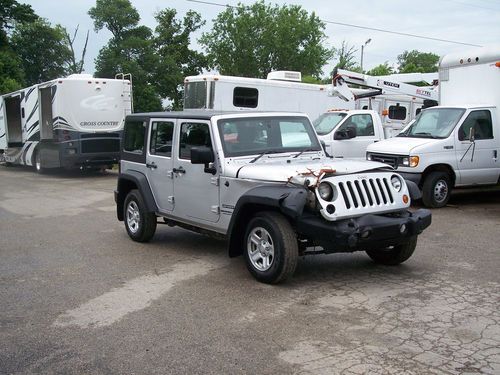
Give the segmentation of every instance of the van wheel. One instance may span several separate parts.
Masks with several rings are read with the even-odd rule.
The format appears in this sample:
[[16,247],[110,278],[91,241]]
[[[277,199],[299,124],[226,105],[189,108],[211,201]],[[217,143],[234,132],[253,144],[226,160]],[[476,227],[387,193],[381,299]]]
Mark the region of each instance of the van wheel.
[[397,265],[402,263],[409,259],[413,254],[417,244],[417,236],[412,236],[409,242],[400,245],[394,246],[385,249],[369,250],[365,251],[371,259],[377,263],[385,265]]
[[435,171],[430,173],[426,178],[423,185],[422,194],[422,201],[426,207],[439,208],[444,207],[449,201],[452,188],[451,183],[451,179],[448,173],[444,172]]
[[131,239],[138,242],[148,242],[154,235],[157,226],[157,222],[155,213],[147,211],[146,206],[140,192],[136,189],[130,191],[126,197],[124,207],[124,219],[127,232]]
[[295,232],[286,218],[281,214],[274,212],[262,212],[253,217],[248,224],[244,239],[244,243],[245,249],[244,254],[247,267],[250,273],[259,281],[264,283],[275,284],[282,282],[291,276],[294,272],[297,264],[298,256],[298,244]]
[[34,168],[37,173],[42,174],[46,171],[45,170],[42,166],[40,154],[41,153],[37,150],[35,150],[33,157],[32,164]]

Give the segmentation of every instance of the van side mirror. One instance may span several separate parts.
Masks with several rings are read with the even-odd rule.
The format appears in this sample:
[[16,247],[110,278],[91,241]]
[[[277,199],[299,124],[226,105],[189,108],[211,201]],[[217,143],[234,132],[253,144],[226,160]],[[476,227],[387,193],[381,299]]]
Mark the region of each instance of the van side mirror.
[[214,174],[216,173],[216,168],[209,165],[214,162],[215,158],[212,148],[205,146],[192,147],[190,151],[191,163],[194,164],[205,164],[204,172]]
[[475,141],[475,128],[473,125],[469,130],[469,140],[471,143]]
[[357,135],[357,133],[356,128],[352,127],[348,127],[347,129],[343,130],[339,130],[335,132],[334,137],[335,140],[342,140],[355,138]]

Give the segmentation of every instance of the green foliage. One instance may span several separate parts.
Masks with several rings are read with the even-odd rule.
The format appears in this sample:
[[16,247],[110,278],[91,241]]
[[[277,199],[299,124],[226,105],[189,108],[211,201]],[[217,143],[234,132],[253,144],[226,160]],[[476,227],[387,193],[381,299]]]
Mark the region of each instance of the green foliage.
[[302,76],[302,83],[320,84],[321,84],[324,82],[319,78],[313,76],[307,75],[306,76]]
[[411,73],[418,72],[422,73],[437,72],[438,68],[439,56],[435,54],[431,53],[420,52],[416,50],[410,51],[404,51],[402,54],[398,55],[399,73]]
[[[96,6],[89,11],[97,29],[108,28],[113,34],[107,45],[101,49],[96,60],[96,76],[113,78],[117,72],[132,73],[133,81],[134,111],[138,112],[162,111],[162,98],[168,98],[175,109],[181,107],[182,91],[182,83],[185,76],[197,74],[206,66],[205,56],[190,49],[191,34],[200,28],[203,24],[201,17],[197,12],[189,11],[182,20],[176,19],[176,10],[167,8],[157,13],[155,17],[158,23],[154,32],[148,27],[139,25],[140,20],[137,11],[131,4],[129,0],[97,0]],[[124,8],[131,17],[123,18]],[[118,6],[122,11],[115,12]]]
[[273,6],[265,4],[263,0],[247,7],[240,3],[235,7],[229,7],[218,15],[213,24],[212,31],[203,34],[200,42],[208,49],[208,57],[212,67],[218,69],[221,74],[263,78],[272,70],[289,70],[300,71],[305,75],[309,75],[317,77],[321,75],[323,65],[332,57],[333,50],[324,47],[322,43],[325,39],[324,29],[325,25],[314,13],[309,14],[299,6],[295,5]]
[[390,66],[389,65],[388,61],[387,61],[382,64],[380,64],[376,66],[367,72],[366,74],[373,76],[378,76],[389,75],[394,73],[394,69]]
[[71,52],[67,44],[65,37],[65,31],[63,27],[59,25],[52,27],[49,22],[43,19],[39,19],[34,22],[21,24],[17,26],[12,36],[11,41],[14,50],[20,58],[22,67],[25,73],[26,85],[31,85],[49,80],[66,75],[67,65],[71,56]]
[[2,48],[4,49],[0,49],[0,95],[14,91],[22,88],[24,83],[24,73],[20,67],[20,61],[18,56],[14,52],[6,48]]
[[18,3],[16,0],[0,0],[0,48],[8,44],[7,31],[9,29],[13,29],[15,23],[26,23],[35,21],[38,18],[34,12],[30,5]]
[[96,0],[96,5],[90,9],[88,13],[94,22],[95,32],[99,31],[105,28],[110,31],[115,39],[121,39],[124,32],[137,26],[139,22],[140,18],[138,11],[132,5],[129,0]]

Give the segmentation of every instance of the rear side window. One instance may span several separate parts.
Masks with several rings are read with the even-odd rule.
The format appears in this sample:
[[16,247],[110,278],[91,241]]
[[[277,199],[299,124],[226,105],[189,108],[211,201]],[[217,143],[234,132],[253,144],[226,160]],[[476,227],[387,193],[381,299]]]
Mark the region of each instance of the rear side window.
[[467,117],[462,125],[459,130],[459,140],[469,140],[470,130],[473,126],[474,130],[474,139],[476,140],[493,139],[493,132],[491,115],[490,111],[486,110],[478,110],[476,111],[472,111]]
[[145,130],[145,123],[142,121],[126,121],[124,129],[123,147],[125,151],[138,154],[142,154],[144,150]]
[[182,123],[180,133],[180,138],[179,159],[185,159],[190,160],[191,153],[190,155],[191,148],[200,146],[204,146],[211,147],[211,141],[209,128],[208,124],[202,123],[187,123]]
[[236,87],[233,92],[233,106],[237,107],[256,108],[258,105],[258,90],[254,88],[242,87]]
[[156,121],[152,123],[151,129],[150,152],[153,155],[163,156],[167,157],[171,157],[174,124],[175,123],[171,122]]
[[388,116],[390,119],[399,120],[406,120],[407,108],[403,106],[400,106],[398,102],[398,104],[390,106],[389,108],[389,112]]

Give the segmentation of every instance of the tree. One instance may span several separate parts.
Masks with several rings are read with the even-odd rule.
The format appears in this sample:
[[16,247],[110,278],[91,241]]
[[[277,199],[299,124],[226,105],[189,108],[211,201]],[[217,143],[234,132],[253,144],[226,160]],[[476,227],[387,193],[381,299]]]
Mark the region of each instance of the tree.
[[382,64],[380,64],[376,66],[367,72],[366,74],[373,76],[378,76],[389,75],[394,73],[394,69],[390,66],[389,65],[388,61],[387,61]]
[[5,48],[0,49],[0,95],[10,92],[15,91],[22,88],[24,83],[24,71],[20,68],[21,62],[19,58],[12,50]]
[[81,59],[77,61],[74,47],[74,43],[79,30],[79,26],[78,24],[72,37],[65,29],[65,35],[66,41],[69,47],[71,52],[70,61],[68,68],[68,73],[73,74],[79,74],[83,72],[84,61],[86,53],[86,49],[88,44],[89,35],[89,31],[87,31],[86,37],[82,53]]
[[49,80],[66,75],[71,53],[65,38],[65,29],[59,25],[52,27],[49,22],[43,19],[39,19],[34,22],[30,23],[21,24],[17,26],[12,36],[11,41],[14,50],[20,58],[22,67],[24,71],[27,85],[31,85]]
[[19,23],[25,23],[34,22],[38,17],[34,12],[30,5],[18,3],[16,0],[0,0],[0,47],[4,46],[8,44],[7,32],[14,28],[14,24]]
[[266,5],[263,1],[259,1],[248,7],[241,4],[235,7],[229,7],[218,15],[210,32],[203,34],[199,42],[207,48],[208,57],[212,67],[218,69],[221,74],[263,78],[272,70],[291,70],[300,71],[305,75],[319,77],[325,64],[332,56],[333,50],[323,47],[325,24],[313,13],[309,14],[298,5]]
[[337,61],[335,68],[348,70],[361,72],[361,68],[357,64],[355,54],[357,51],[354,46],[350,46],[345,40],[342,43],[340,48],[334,50],[334,60]]
[[420,52],[416,50],[410,51],[404,51],[402,54],[398,55],[399,73],[411,73],[418,72],[422,73],[437,72],[438,68],[439,56],[435,54],[431,53]]
[[96,6],[91,8],[88,13],[94,22],[95,31],[97,32],[105,28],[111,32],[116,40],[121,39],[126,31],[130,30],[138,25],[140,18],[138,11],[132,5],[129,0],[96,0]]

